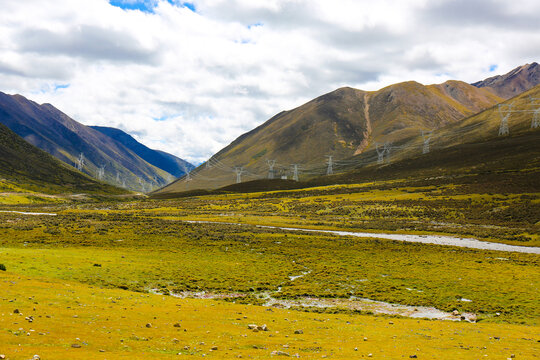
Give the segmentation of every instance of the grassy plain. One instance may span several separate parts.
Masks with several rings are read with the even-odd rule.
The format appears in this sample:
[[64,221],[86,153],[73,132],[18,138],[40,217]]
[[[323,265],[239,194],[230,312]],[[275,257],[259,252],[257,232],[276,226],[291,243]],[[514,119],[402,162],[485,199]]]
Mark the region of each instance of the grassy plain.
[[[284,191],[214,195],[170,200],[7,206],[3,209],[54,213],[58,216],[28,216],[0,212],[0,261],[9,271],[0,273],[2,283],[0,341],[14,359],[27,359],[32,353],[53,354],[47,358],[169,358],[189,347],[187,353],[222,358],[243,357],[268,358],[274,349],[308,358],[326,356],[339,359],[364,357],[399,358],[417,354],[421,358],[478,358],[483,355],[506,360],[512,353],[528,359],[538,352],[540,306],[537,294],[540,276],[539,255],[409,243],[376,239],[376,232],[431,233],[458,234],[517,245],[538,246],[539,193],[518,192],[494,193],[475,191],[467,184],[444,184],[436,187],[395,180]],[[479,321],[475,323],[417,320],[366,314],[346,308],[311,308],[309,312],[261,307],[267,294],[281,300],[311,297],[334,299],[363,298],[413,306],[433,306],[442,310],[475,313]],[[314,228],[374,231],[374,238],[359,239],[320,233],[294,232],[258,227],[254,224]],[[204,292],[237,296],[226,301],[175,298],[148,294],[149,290],[160,293]],[[247,330],[247,323],[266,323],[272,331],[256,333]],[[35,306],[39,321],[29,324],[24,319]],[[11,313],[17,307],[25,314],[19,318]],[[208,220],[222,223],[189,223],[185,221]],[[180,331],[171,324],[182,319]],[[60,324],[67,321],[71,326],[61,331]],[[82,348],[70,348],[73,343],[81,344]],[[304,335],[293,334],[300,327]]]

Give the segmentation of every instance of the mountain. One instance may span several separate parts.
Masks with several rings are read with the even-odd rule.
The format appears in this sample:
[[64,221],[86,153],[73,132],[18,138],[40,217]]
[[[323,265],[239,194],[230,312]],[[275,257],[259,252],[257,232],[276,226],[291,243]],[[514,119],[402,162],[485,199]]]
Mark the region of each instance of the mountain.
[[96,126],[89,126],[93,129],[96,130],[120,143],[132,151],[147,162],[171,174],[175,177],[180,177],[182,176],[195,167],[188,162],[173,155],[162,151],[151,149],[140,143],[131,136],[123,131],[115,128]]
[[[389,146],[389,152],[384,154],[381,164],[376,149],[371,146],[361,153],[334,163],[334,175],[324,176],[327,167],[312,168],[306,175],[301,171],[300,181],[259,179],[226,186],[217,189],[185,190],[191,183],[202,182],[200,177],[195,173],[190,181],[182,180],[177,182],[177,187],[170,186],[151,195],[156,198],[168,198],[237,192],[267,191],[289,189],[297,189],[335,184],[348,184],[369,183],[381,180],[394,180],[400,182],[413,183],[417,186],[428,186],[448,184],[473,189],[479,193],[525,193],[537,191],[540,187],[540,102],[531,105],[530,98],[540,98],[540,84],[530,90],[502,103],[460,120],[443,125],[429,135],[426,148],[426,139],[420,134],[404,137]],[[500,133],[503,128],[505,118],[508,132]],[[511,112],[507,111],[509,103],[513,106]]]
[[540,67],[535,61],[531,64],[527,64],[518,67],[509,72],[509,73],[488,78],[482,81],[479,81],[472,84],[474,86],[487,89],[491,91],[495,94],[505,99],[508,99],[532,88],[540,83]]
[[4,125],[0,123],[0,192],[18,190],[15,192],[27,191],[51,194],[69,192],[73,193],[78,192],[112,194],[121,194],[127,192],[118,188],[99,182],[76,170],[27,142]]
[[460,81],[448,81],[442,84],[426,86],[412,81],[389,86],[377,91],[371,92],[345,87],[319,97],[293,110],[281,112],[260,126],[238,138],[216,154],[206,163],[194,170],[190,176],[180,179],[160,190],[156,194],[201,189],[213,189],[236,182],[238,171],[241,182],[268,177],[270,168],[267,161],[275,161],[274,177],[294,177],[294,163],[303,178],[323,174],[329,169],[325,163],[330,155],[333,167],[353,156],[375,151],[378,145],[382,149],[383,143],[396,144],[405,139],[418,137],[421,131],[431,131],[456,122],[504,100],[491,92]]
[[27,141],[70,165],[77,166],[79,155],[83,154],[84,160],[82,171],[92,176],[97,177],[101,176],[103,180],[109,183],[140,191],[149,191],[152,187],[162,186],[172,180],[173,175],[141,158],[136,152],[120,142],[90,127],[80,124],[48,103],[40,105],[20,95],[8,95],[0,92],[0,122],[8,127]]

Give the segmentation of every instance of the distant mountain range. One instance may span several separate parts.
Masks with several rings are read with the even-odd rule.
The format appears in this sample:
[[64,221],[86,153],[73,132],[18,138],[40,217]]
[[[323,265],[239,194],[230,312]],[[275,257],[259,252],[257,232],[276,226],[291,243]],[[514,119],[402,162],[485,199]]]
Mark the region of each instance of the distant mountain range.
[[40,105],[20,95],[8,95],[0,92],[0,122],[7,126],[13,131],[32,144],[70,165],[77,166],[82,153],[82,171],[94,177],[100,178],[105,182],[134,190],[146,192],[169,183],[176,177],[183,175],[185,171],[191,169],[192,165],[172,155],[150,149],[139,143],[129,135],[118,129],[86,126],[79,123],[49,104]]
[[[407,153],[404,143],[416,141],[421,148],[422,134],[449,128],[482,111],[504,101],[509,95],[539,84],[539,68],[536,63],[520,67],[505,75],[472,84],[459,81],[450,81],[440,84],[426,86],[413,81],[392,85],[377,91],[364,91],[347,87],[339,89],[315,99],[295,109],[279,113],[260,126],[238,138],[192,172],[189,177],[185,177],[157,191],[156,194],[174,193],[198,189],[213,189],[234,183],[238,180],[247,181],[272,176],[276,178],[294,177],[295,164],[302,179],[324,174],[328,162],[332,161],[335,170],[341,161],[344,170],[347,163],[353,164],[359,156],[377,160],[377,150],[383,151],[384,147],[393,148],[392,155],[395,158]],[[460,143],[466,136],[452,137],[454,143]]]
[[175,177],[180,177],[195,167],[188,162],[173,155],[162,151],[151,149],[135,140],[132,136],[119,129],[109,127],[91,126],[90,127],[115,140],[134,152],[138,156],[150,164],[171,174]]
[[50,155],[27,142],[4,125],[0,123],[0,188],[2,192],[13,190],[8,184],[13,184],[18,189],[41,192],[50,194],[66,192],[81,193],[121,194],[126,192],[114,187],[100,182],[76,170]]

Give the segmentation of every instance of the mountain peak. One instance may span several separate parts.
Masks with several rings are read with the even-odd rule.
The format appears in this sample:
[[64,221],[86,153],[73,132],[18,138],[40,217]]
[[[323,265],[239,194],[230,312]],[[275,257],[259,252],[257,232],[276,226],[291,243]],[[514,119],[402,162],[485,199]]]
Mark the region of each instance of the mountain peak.
[[540,83],[540,66],[535,61],[530,64],[525,64],[515,68],[506,74],[494,76],[471,84],[479,88],[485,88],[490,91],[503,98],[508,99],[532,88]]

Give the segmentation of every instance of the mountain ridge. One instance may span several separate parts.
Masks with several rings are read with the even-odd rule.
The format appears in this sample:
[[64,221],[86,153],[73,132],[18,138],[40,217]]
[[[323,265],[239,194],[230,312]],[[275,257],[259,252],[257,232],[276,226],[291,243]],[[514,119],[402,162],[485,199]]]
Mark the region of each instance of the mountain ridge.
[[480,88],[485,88],[499,96],[505,99],[508,99],[532,88],[540,83],[540,64],[533,62],[530,64],[526,64],[515,68],[509,72],[503,75],[497,75],[471,84]]
[[[376,91],[366,91],[349,87],[343,87],[322,95],[294,109],[278,113],[262,124],[240,136],[209,159],[206,165],[194,170],[188,182],[185,178],[155,192],[159,193],[218,188],[235,182],[237,170],[243,182],[270,175],[270,165],[265,162],[277,160],[272,175],[276,177],[291,177],[293,164],[297,164],[305,169],[317,166],[324,170],[325,156],[332,156],[332,161],[343,159],[369,151],[374,151],[377,144],[398,143],[404,139],[417,136],[423,131],[430,131],[465,118],[504,100],[486,89],[482,89],[460,81],[448,81],[442,84],[423,85],[415,81],[409,81],[391,85]],[[304,176],[310,176],[309,171],[304,171]]]
[[171,181],[174,176],[144,160],[132,150],[110,137],[96,130],[77,122],[50,104],[44,104],[40,105],[20,95],[10,95],[0,92],[0,122],[7,126],[24,139],[68,164],[76,166],[81,153],[84,157],[84,165],[82,169],[86,173],[95,177],[102,175],[104,180],[113,184],[144,192],[149,190],[153,187],[162,186]]

